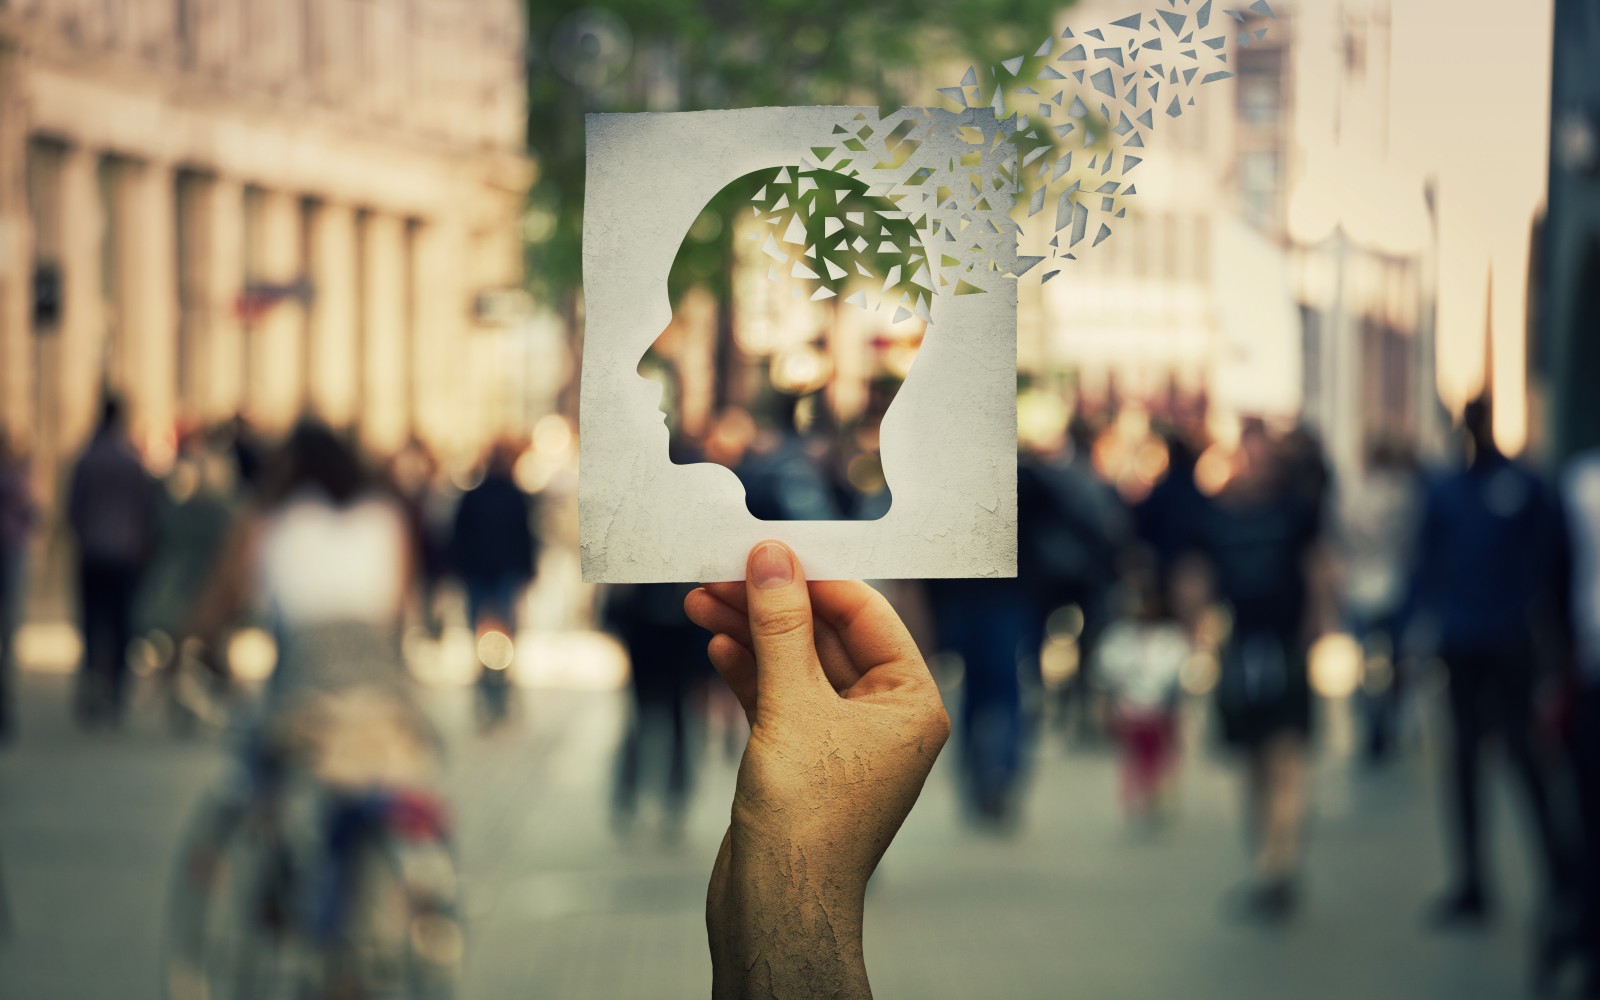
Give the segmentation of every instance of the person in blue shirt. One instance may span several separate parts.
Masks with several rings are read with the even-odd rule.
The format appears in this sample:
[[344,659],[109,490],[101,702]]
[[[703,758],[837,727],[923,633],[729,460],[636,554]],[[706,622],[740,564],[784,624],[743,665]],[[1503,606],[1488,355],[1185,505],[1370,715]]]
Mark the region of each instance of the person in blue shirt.
[[1535,624],[1552,594],[1560,560],[1560,511],[1555,496],[1534,473],[1501,453],[1493,438],[1490,403],[1480,400],[1467,405],[1462,419],[1470,456],[1466,467],[1431,483],[1426,493],[1410,593],[1403,616],[1407,647],[1429,646],[1447,666],[1452,737],[1450,822],[1456,866],[1454,885],[1430,912],[1434,924],[1448,927],[1482,922],[1491,912],[1492,898],[1484,866],[1480,790],[1480,751],[1492,733],[1498,733],[1521,781],[1536,830],[1552,900],[1563,886],[1565,869],[1551,813],[1547,780],[1535,741],[1534,704],[1540,673]]

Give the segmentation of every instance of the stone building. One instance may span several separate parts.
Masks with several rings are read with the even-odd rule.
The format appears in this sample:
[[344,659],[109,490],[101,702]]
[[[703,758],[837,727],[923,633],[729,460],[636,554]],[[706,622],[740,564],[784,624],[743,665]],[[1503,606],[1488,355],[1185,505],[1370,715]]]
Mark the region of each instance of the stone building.
[[1600,64],[1592,57],[1600,43],[1600,7],[1571,0],[1557,0],[1555,7],[1552,122],[1548,219],[1544,229],[1540,304],[1538,308],[1543,375],[1550,384],[1548,457],[1559,462],[1600,445],[1600,404],[1594,393],[1596,374],[1600,369],[1600,238]]
[[357,430],[369,447],[391,450],[413,434],[448,451],[466,451],[519,422],[494,325],[521,279],[520,218],[534,170],[525,153],[524,26],[517,0],[0,0],[0,420],[34,452],[44,488],[85,436],[106,388],[127,398],[137,439],[157,463],[182,427],[244,414],[268,433],[283,430],[303,411]]
[[[1272,0],[1273,20],[1251,18],[1245,33],[1265,28],[1265,37],[1228,48],[1236,78],[1205,88],[1194,107],[1156,131],[1140,171],[1140,197],[1116,235],[1022,305],[1019,361],[1026,372],[1067,368],[1085,408],[1109,410],[1125,399],[1185,415],[1198,399],[1224,434],[1234,417],[1261,416],[1280,422],[1300,419],[1317,430],[1342,481],[1358,482],[1372,448],[1395,438],[1437,454],[1447,425],[1435,388],[1436,231],[1422,172],[1390,153],[1390,135],[1406,125],[1395,121],[1391,0]],[[1117,17],[1131,0],[1080,0],[1067,16],[1076,24]]]
[[[1024,286],[1019,315],[1019,367],[1047,382],[1063,375],[1081,410],[1105,415],[1129,399],[1169,416],[1199,407],[1219,416],[1296,414],[1302,402],[1300,340],[1288,273],[1285,219],[1292,172],[1289,137],[1294,119],[1289,65],[1296,28],[1293,5],[1274,1],[1275,21],[1252,16],[1242,34],[1265,28],[1266,35],[1246,46],[1231,38],[1226,54],[1238,77],[1200,88],[1180,118],[1160,117],[1135,179],[1139,192],[1111,239],[1082,256],[1049,285]],[[1140,6],[1127,0],[1079,0],[1062,17],[1080,27],[1119,18]]]

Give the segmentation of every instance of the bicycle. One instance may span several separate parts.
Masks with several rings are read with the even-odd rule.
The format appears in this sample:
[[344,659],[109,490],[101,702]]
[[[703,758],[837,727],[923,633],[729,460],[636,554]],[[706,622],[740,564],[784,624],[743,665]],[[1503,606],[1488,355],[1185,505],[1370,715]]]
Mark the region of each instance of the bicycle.
[[[181,852],[170,908],[164,974],[169,1000],[453,1000],[465,942],[457,906],[456,872],[444,803],[433,792],[395,779],[415,767],[395,767],[394,744],[415,740],[399,717],[373,720],[371,707],[346,694],[333,716],[298,728],[316,730],[338,725],[338,734],[313,737],[315,763],[305,767],[303,748],[259,753],[249,776],[221,789],[205,804]],[[351,749],[365,746],[367,760]]]

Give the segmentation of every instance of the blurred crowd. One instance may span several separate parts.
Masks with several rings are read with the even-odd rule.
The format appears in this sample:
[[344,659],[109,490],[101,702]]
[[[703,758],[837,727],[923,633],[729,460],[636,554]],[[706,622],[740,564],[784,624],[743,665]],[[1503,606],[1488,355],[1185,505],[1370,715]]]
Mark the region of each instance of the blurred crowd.
[[[29,537],[54,519],[70,539],[71,572],[82,652],[73,709],[83,726],[118,725],[127,709],[129,676],[133,668],[166,682],[176,700],[187,668],[199,668],[224,689],[230,682],[229,634],[246,625],[279,631],[284,610],[270,588],[275,556],[264,528],[306,501],[337,511],[362,503],[376,504],[403,529],[378,552],[363,555],[396,569],[401,592],[391,625],[439,634],[446,581],[453,584],[465,623],[479,634],[515,635],[522,595],[535,579],[540,556],[541,509],[523,480],[534,474],[541,488],[551,486],[551,461],[528,444],[497,441],[476,463],[447,470],[420,440],[385,458],[363,453],[352,436],[307,420],[273,441],[242,419],[180,432],[175,455],[158,473],[130,438],[123,403],[113,396],[104,402],[94,431],[66,477],[57,519],[46,518],[31,495],[26,456],[14,449],[0,453],[0,526],[4,531],[7,670],[14,667],[15,636],[27,598]],[[339,546],[286,548],[281,559],[305,564],[307,580],[329,576],[337,570]],[[498,673],[508,665],[486,651],[485,673]]]
[[[1595,813],[1594,684],[1600,664],[1600,458],[1577,462],[1558,481],[1501,452],[1495,443],[1490,399],[1465,407],[1450,456],[1425,464],[1403,438],[1373,439],[1355,481],[1338,482],[1317,433],[1305,424],[1248,418],[1216,429],[1202,407],[1172,406],[1156,415],[1134,405],[1026,429],[1018,452],[1019,572],[1015,579],[881,583],[936,660],[955,703],[956,747],[971,820],[1002,832],[1018,822],[1027,796],[1028,765],[1040,736],[1055,727],[1077,742],[1110,744],[1122,756],[1122,797],[1132,823],[1157,826],[1169,821],[1185,704],[1210,701],[1207,731],[1238,766],[1245,792],[1243,831],[1254,867],[1227,906],[1241,918],[1274,923],[1290,918],[1300,903],[1318,695],[1351,699],[1364,761],[1376,768],[1418,747],[1429,692],[1446,691],[1445,839],[1453,879],[1423,913],[1439,929],[1480,927],[1495,911],[1497,896],[1485,859],[1482,760],[1493,749],[1504,755],[1518,784],[1543,882],[1535,970],[1548,983],[1571,961],[1596,965]],[[704,440],[675,443],[679,462],[713,453],[741,476],[752,512],[780,520],[768,494],[832,499],[825,516],[874,516],[882,512],[882,477],[859,477],[858,438],[799,424],[793,406],[753,414],[724,411]],[[635,664],[675,658],[653,637],[639,643]],[[657,601],[664,624],[681,593],[665,588]],[[675,755],[670,788],[682,789],[682,770]]]
[[[1121,795],[1131,824],[1168,825],[1188,706],[1209,700],[1206,729],[1237,764],[1247,802],[1242,824],[1253,866],[1229,906],[1243,919],[1280,923],[1299,907],[1318,695],[1350,696],[1360,725],[1360,753],[1374,767],[1414,749],[1425,698],[1444,682],[1448,729],[1445,833],[1454,879],[1425,913],[1438,928],[1476,927],[1492,916],[1498,896],[1483,851],[1482,756],[1494,746],[1513,767],[1544,881],[1535,968],[1552,978],[1569,962],[1597,963],[1596,835],[1600,835],[1600,755],[1595,734],[1600,648],[1600,457],[1579,460],[1554,481],[1495,447],[1489,400],[1466,407],[1450,461],[1424,465],[1403,440],[1374,441],[1359,482],[1337,482],[1313,429],[1251,418],[1215,432],[1203,411],[1085,413],[1024,436],[1018,460],[1019,572],[1015,579],[881,583],[928,652],[951,704],[964,799],[974,826],[1003,833],[1024,819],[1030,759],[1050,731],[1121,755]],[[480,721],[489,728],[513,718],[511,670],[527,597],[556,529],[544,510],[573,480],[528,473],[532,444],[500,441],[466,475],[449,473],[420,442],[380,463],[328,428],[307,422],[271,446],[242,419],[182,435],[172,466],[155,477],[128,436],[120,403],[107,399],[97,429],[73,466],[61,513],[72,534],[81,661],[73,709],[83,727],[117,726],[129,707],[130,649],[139,648],[179,719],[191,717],[196,689],[214,706],[236,703],[227,634],[248,621],[274,629],[281,657],[295,646],[289,623],[355,617],[379,624],[397,663],[404,629],[436,636],[452,614],[473,631]],[[700,740],[711,729],[737,754],[744,720],[705,662],[704,637],[682,614],[687,585],[611,586],[592,605],[593,622],[616,637],[629,658],[630,721],[618,751],[610,811],[617,833],[630,836],[648,789],[657,788],[664,840],[681,835]],[[844,433],[800,420],[793,401],[777,411],[724,411],[701,437],[673,442],[678,461],[716,461],[740,472],[752,511],[770,520],[878,516],[890,501],[876,458],[875,420]],[[14,729],[15,640],[25,598],[28,539],[43,519],[30,498],[24,456],[0,454],[0,725]]]

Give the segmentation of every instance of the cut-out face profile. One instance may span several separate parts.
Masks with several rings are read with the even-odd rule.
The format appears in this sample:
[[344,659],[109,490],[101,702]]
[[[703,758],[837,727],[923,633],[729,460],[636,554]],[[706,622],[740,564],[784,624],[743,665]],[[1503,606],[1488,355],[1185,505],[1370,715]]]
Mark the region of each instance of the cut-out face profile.
[[892,501],[879,452],[879,427],[913,362],[931,317],[932,277],[917,228],[889,199],[869,194],[865,182],[834,171],[789,166],[760,170],[732,181],[706,204],[682,241],[667,282],[675,313],[638,364],[639,375],[660,383],[675,464],[712,463],[729,468],[741,479],[749,512],[763,520],[873,520],[886,514]]

